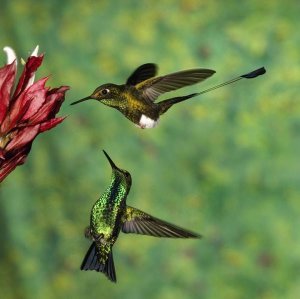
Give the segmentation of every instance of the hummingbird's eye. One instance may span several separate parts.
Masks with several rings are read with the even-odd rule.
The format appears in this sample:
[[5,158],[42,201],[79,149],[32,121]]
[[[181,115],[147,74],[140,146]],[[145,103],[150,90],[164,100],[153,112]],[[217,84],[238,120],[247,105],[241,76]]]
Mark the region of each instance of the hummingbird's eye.
[[101,90],[102,95],[106,95],[111,91],[108,89],[105,89]]

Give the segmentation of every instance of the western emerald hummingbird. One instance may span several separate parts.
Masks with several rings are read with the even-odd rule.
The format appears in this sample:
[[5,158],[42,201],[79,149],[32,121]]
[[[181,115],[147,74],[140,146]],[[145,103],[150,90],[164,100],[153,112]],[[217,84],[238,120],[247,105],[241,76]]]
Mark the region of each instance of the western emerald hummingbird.
[[179,238],[198,238],[202,237],[198,234],[161,220],[133,207],[127,205],[126,201],[131,185],[131,176],[129,172],[118,168],[105,151],[104,153],[110,163],[112,170],[112,175],[110,185],[95,203],[92,208],[90,218],[90,226],[85,229],[85,236],[89,238],[93,241],[84,258],[81,266],[81,270],[93,270],[104,273],[111,281],[116,282],[116,274],[113,259],[112,248],[118,237],[120,232],[127,233],[132,233],[152,236],[156,237]]

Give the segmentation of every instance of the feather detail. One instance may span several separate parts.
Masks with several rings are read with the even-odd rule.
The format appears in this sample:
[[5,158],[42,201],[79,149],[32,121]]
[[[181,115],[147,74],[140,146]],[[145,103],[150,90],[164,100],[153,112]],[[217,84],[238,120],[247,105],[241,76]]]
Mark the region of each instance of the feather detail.
[[192,70],[187,70],[174,73],[163,76],[151,78],[136,85],[137,90],[142,92],[144,97],[154,102],[160,95],[166,92],[172,91],[187,86],[195,84],[204,80],[213,75],[215,71],[208,69],[190,69]]
[[97,246],[95,242],[93,242],[86,254],[81,265],[81,270],[95,270],[95,271],[104,273],[107,277],[107,278],[113,282],[116,282],[116,276],[113,258],[112,250],[110,250],[106,259],[104,263],[99,262],[99,254]]
[[133,72],[127,80],[126,85],[131,85],[133,86],[150,78],[155,76],[157,72],[157,65],[156,65],[152,63],[148,63],[140,66]]
[[142,211],[132,207],[127,206],[123,221],[122,231],[125,233],[132,233],[153,236],[157,237],[178,238],[200,238],[202,237],[198,234],[172,224],[160,219],[154,217]]

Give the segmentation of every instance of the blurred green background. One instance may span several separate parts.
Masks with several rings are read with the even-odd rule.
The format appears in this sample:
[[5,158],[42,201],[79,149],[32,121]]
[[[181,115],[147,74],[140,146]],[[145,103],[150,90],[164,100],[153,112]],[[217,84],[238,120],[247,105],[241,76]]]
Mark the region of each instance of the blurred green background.
[[[300,165],[299,161],[300,139],[300,109],[299,92],[300,66],[299,1],[205,1],[201,0],[119,1],[89,1],[33,0],[9,1],[1,0],[0,19],[0,35],[1,47],[8,45],[14,48],[19,56],[25,58],[37,43],[45,54],[44,63],[37,74],[38,78],[51,74],[48,84],[52,86],[71,85],[60,114],[69,116],[59,127],[38,137],[25,165],[16,169],[0,186],[0,295],[5,299],[100,298],[163,299],[194,298],[233,299],[237,298],[292,299],[300,298]],[[152,130],[139,130],[117,111],[92,101],[76,106],[67,104],[91,93],[97,85],[108,82],[121,84],[136,67],[148,61],[159,64],[161,74],[197,67],[212,68],[218,72],[204,83],[172,93],[177,96],[198,91],[262,66],[266,66],[267,74],[254,80],[245,80],[178,105],[163,116],[158,127]],[[127,203],[158,217],[203,234],[203,240],[172,240],[133,235],[121,235],[114,248],[115,263],[118,279],[117,285],[112,284],[102,275],[95,272],[83,272],[78,269],[90,243],[83,236],[84,227],[89,223],[89,214],[93,203],[109,184],[111,169],[100,149],[105,149],[119,167],[129,170],[134,181]],[[1,65],[5,64],[6,58],[3,52],[0,56]]]

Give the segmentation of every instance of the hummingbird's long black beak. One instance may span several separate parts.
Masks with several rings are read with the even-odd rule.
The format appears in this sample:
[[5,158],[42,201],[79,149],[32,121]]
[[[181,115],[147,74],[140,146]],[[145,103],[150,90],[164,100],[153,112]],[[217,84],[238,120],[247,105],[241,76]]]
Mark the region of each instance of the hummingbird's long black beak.
[[230,80],[223,83],[207,89],[196,94],[197,95],[203,94],[219,88],[230,84],[240,80],[244,78],[247,79],[252,79],[257,77],[266,73],[266,69],[263,67],[260,68],[255,70],[248,73],[242,75]]
[[104,149],[103,152],[108,160],[113,170],[114,169],[118,169],[118,168],[109,156],[105,151]]
[[70,105],[74,105],[87,100],[91,99],[91,96],[87,96],[89,97],[86,97],[77,101],[71,103]]

